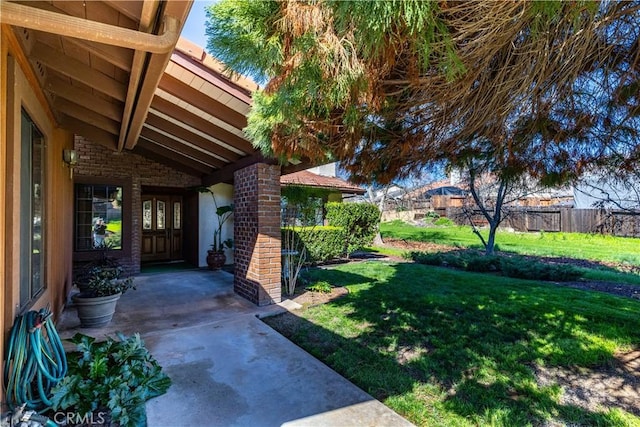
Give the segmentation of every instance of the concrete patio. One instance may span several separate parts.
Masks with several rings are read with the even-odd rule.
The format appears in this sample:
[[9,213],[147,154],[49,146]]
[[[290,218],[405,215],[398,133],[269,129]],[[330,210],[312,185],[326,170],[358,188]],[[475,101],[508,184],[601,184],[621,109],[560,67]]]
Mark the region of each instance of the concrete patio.
[[122,297],[113,320],[108,327],[97,329],[80,329],[75,310],[71,306],[65,311],[58,325],[61,336],[70,337],[78,331],[98,338],[119,330],[127,334],[139,332],[151,352],[174,382],[168,393],[146,403],[149,427],[198,425],[215,426],[407,426],[411,424],[262,322],[259,318],[286,310],[286,304],[258,307],[233,293],[233,275],[222,271],[189,270],[168,273],[140,275],[136,279],[137,290],[131,291]]

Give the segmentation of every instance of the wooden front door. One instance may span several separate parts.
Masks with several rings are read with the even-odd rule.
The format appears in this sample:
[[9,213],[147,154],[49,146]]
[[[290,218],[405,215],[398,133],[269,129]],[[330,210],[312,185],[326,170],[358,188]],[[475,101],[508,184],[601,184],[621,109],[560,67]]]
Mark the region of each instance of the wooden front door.
[[141,261],[164,261],[179,260],[183,258],[182,248],[183,210],[182,196],[158,195],[142,195],[142,228]]

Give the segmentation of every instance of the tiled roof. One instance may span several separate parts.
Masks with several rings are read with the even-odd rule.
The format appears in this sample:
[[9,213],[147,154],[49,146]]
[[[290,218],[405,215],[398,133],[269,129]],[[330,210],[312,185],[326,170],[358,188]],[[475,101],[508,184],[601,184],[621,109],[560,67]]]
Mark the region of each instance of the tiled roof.
[[305,170],[281,176],[281,186],[291,186],[291,185],[330,189],[335,189],[340,191],[343,193],[360,194],[364,194],[365,190],[359,187],[339,178],[319,175]]

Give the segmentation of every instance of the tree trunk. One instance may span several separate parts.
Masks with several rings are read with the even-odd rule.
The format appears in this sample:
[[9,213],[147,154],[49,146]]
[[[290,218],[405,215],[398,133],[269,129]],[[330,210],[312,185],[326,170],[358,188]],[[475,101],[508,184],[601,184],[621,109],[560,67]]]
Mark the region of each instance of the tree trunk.
[[376,246],[384,246],[385,244],[383,240],[379,231],[378,231],[375,236],[373,241],[373,245]]
[[489,224],[490,228],[489,230],[489,234],[485,247],[485,254],[488,255],[493,255],[494,253],[495,241],[495,237],[498,225],[496,222],[492,221]]

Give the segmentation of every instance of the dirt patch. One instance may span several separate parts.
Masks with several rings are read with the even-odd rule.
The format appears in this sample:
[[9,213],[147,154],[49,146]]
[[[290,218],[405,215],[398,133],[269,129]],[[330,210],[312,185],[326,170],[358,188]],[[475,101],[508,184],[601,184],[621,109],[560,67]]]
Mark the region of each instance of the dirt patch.
[[640,349],[624,354],[616,355],[610,366],[602,367],[595,369],[564,368],[535,366],[534,371],[539,385],[546,386],[557,384],[562,388],[562,394],[560,398],[560,404],[580,407],[590,411],[601,411],[611,408],[619,408],[640,417]]
[[410,241],[403,239],[399,239],[385,238],[384,242],[386,246],[388,246],[400,249],[413,250],[425,251],[432,252],[445,252],[460,249],[453,246],[433,243],[429,242],[424,242]]
[[293,296],[285,296],[286,299],[289,299],[301,305],[305,308],[326,303],[344,296],[348,294],[348,290],[343,287],[332,287],[330,293],[318,292],[314,292],[303,289],[297,289]]

